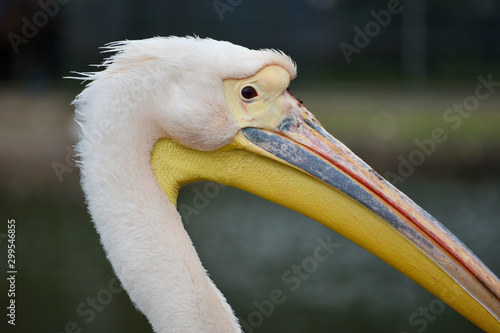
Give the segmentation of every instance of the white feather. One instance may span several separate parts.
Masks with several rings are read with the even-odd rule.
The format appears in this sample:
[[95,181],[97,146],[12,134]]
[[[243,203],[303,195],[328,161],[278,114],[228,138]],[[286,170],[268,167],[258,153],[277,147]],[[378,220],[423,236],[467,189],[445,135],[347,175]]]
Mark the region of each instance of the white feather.
[[241,78],[252,75],[267,65],[275,64],[286,68],[293,78],[296,74],[295,64],[286,55],[274,50],[252,50],[226,42],[190,37],[159,37],[144,40],[115,42],[107,45],[104,51],[115,53],[103,63],[104,71],[83,74],[82,79],[91,81],[75,101],[77,120],[83,132],[77,148],[82,177],[82,183],[89,209],[107,255],[124,287],[137,307],[147,316],[156,332],[239,332],[240,328],[232,311],[222,295],[208,277],[175,208],[169,201],[156,181],[150,163],[150,153],[155,142],[162,137],[172,138],[185,145],[200,150],[213,150],[228,144],[239,128],[225,102],[222,81],[228,78]]

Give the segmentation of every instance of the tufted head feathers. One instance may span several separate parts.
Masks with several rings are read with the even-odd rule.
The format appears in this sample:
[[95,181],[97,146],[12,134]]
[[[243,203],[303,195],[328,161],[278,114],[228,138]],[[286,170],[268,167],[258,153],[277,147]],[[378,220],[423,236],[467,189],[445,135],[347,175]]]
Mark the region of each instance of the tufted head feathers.
[[296,67],[292,60],[283,53],[273,50],[252,50],[228,42],[194,37],[156,37],[143,40],[115,42],[106,46],[104,52],[116,52],[103,63],[105,70],[84,75],[84,79],[93,81],[76,100],[78,118],[81,123],[85,135],[85,124],[104,117],[110,118],[111,123],[125,119],[133,127],[140,128],[141,123],[149,122],[142,127],[159,130],[161,136],[170,137],[189,147],[201,150],[214,150],[227,144],[239,129],[226,103],[223,88],[223,80],[231,78],[238,79],[253,75],[267,65],[277,65],[283,67],[289,74],[292,80],[296,74]]

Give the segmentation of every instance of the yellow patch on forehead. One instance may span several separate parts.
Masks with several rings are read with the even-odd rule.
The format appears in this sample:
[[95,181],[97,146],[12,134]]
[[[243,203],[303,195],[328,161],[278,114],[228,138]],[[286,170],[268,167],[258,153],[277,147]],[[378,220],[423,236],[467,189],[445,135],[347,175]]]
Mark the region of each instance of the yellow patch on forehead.
[[[247,78],[239,79],[228,79],[223,82],[226,101],[238,124],[241,128],[248,127],[270,128],[277,125],[283,117],[283,93],[289,85],[291,79],[290,74],[287,70],[280,66],[275,65],[265,67],[256,74]],[[251,99],[247,99],[241,94],[244,87],[251,87],[256,90],[257,95]]]

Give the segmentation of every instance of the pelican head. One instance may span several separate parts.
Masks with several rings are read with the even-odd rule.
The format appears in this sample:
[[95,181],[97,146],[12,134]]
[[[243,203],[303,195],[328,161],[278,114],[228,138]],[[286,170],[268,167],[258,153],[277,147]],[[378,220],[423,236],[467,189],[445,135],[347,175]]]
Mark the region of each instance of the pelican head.
[[297,211],[325,225],[365,248],[408,276],[487,332],[500,331],[500,284],[498,278],[464,245],[441,224],[380,176],[339,141],[329,134],[288,88],[296,73],[296,66],[288,56],[276,50],[252,50],[229,43],[209,39],[168,37],[109,44],[106,50],[114,53],[103,65],[103,71],[85,74],[83,79],[91,81],[75,101],[77,117],[83,131],[78,147],[83,187],[91,214],[110,262],[135,305],[146,315],[156,332],[239,332],[240,327],[230,307],[205,272],[176,209],[177,194],[180,186],[200,180],[209,180],[237,187]]

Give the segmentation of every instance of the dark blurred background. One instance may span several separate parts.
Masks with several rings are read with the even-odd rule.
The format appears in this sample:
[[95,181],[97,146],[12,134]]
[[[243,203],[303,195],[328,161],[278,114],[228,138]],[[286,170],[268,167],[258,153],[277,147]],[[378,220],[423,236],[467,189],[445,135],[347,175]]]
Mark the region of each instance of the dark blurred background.
[[[300,65],[302,79],[331,81],[348,80],[473,80],[480,71],[498,69],[500,16],[499,4],[493,0],[463,1],[458,4],[450,0],[430,1],[393,1],[395,8],[388,19],[379,13],[387,10],[390,1],[363,1],[321,0],[249,2],[243,0],[197,1],[110,1],[105,4],[98,1],[42,1],[43,5],[36,1],[18,0],[3,0],[0,8],[2,37],[2,80],[59,80],[71,70],[86,69],[89,63],[99,63],[103,57],[95,50],[111,41],[173,35],[195,35],[227,40],[253,48],[271,47],[280,49],[291,55]],[[343,42],[354,46],[355,26],[364,31],[368,22],[376,20],[375,15],[380,17],[378,33],[376,27],[369,25],[368,40],[365,47],[358,47],[362,52],[352,54],[352,62],[348,65],[340,46]]]
[[[146,319],[134,309],[125,292],[116,291],[113,275],[87,213],[72,155],[78,132],[70,102],[84,87],[79,81],[62,78],[76,72],[92,71],[105,57],[98,48],[112,41],[174,35],[191,35],[226,40],[252,48],[273,48],[282,50],[297,62],[300,74],[291,87],[328,130],[442,222],[477,253],[493,271],[500,275],[500,219],[500,84],[491,84],[487,99],[475,100],[476,88],[485,81],[500,82],[500,2],[492,0],[440,1],[409,0],[405,1],[331,0],[257,1],[242,0],[192,1],[0,0],[0,206],[3,220],[0,236],[1,253],[7,253],[7,219],[17,220],[17,326],[6,325],[8,332],[122,332],[151,331]],[[306,218],[236,189],[224,188],[199,215],[183,218],[210,276],[226,295],[237,316],[250,323],[245,332],[357,332],[479,332],[476,327],[407,278],[356,245]],[[259,322],[255,303],[267,299],[274,288],[286,289],[280,276],[293,265],[310,256],[319,238],[331,235],[340,248],[294,291],[286,294],[288,300]],[[435,150],[414,164],[409,160],[422,149],[416,143],[430,138],[437,127],[447,135],[445,142],[436,143]],[[197,189],[202,191],[208,183],[197,183],[182,189],[179,201],[191,206]],[[452,109],[471,100],[479,102],[460,114]],[[431,317],[423,317],[421,309],[434,310]],[[448,121],[447,115],[459,116],[460,123]],[[0,283],[6,304],[6,280]],[[1,265],[7,270],[6,255],[2,255]],[[401,168],[409,161],[411,170]]]

